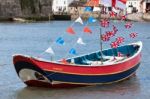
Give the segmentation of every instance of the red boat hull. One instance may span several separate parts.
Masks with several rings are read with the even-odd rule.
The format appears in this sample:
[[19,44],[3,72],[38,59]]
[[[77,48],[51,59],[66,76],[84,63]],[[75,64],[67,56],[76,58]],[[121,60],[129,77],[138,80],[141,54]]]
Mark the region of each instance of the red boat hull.
[[124,61],[116,63],[110,65],[94,66],[82,66],[74,64],[64,64],[60,63],[48,62],[38,59],[21,55],[15,55],[13,61],[18,75],[27,85],[32,86],[50,86],[48,87],[63,85],[70,85],[74,84],[81,85],[87,85],[106,84],[116,82],[123,80],[129,77],[133,74],[134,74],[137,69],[139,66],[141,58],[141,52],[140,50],[137,54],[130,58]]

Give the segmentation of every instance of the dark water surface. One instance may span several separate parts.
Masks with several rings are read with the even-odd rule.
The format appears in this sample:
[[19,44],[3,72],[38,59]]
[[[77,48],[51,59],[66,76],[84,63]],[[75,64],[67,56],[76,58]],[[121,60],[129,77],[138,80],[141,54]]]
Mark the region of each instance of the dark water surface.
[[[142,61],[140,67],[137,71],[136,76],[132,77],[129,79],[122,82],[117,83],[109,85],[92,86],[73,88],[54,89],[40,88],[30,88],[26,87],[18,77],[13,66],[12,59],[12,55],[18,53],[25,54],[33,56],[39,56],[41,53],[41,57],[46,57],[44,58],[50,59],[50,55],[42,52],[50,46],[52,46],[56,54],[55,59],[59,59],[65,57],[70,57],[68,52],[72,47],[76,48],[78,54],[82,54],[98,50],[99,48],[99,28],[96,24],[90,25],[93,32],[92,34],[84,34],[82,31],[83,26],[79,25],[80,24],[75,24],[75,30],[77,34],[75,36],[69,35],[65,33],[65,29],[73,22],[67,21],[69,22],[62,22],[58,21],[56,22],[32,23],[0,23],[0,99],[149,99],[150,97],[150,23],[141,23],[135,22],[132,29],[126,30],[124,27],[123,22],[114,22],[113,24],[117,25],[119,30],[118,35],[124,36],[127,43],[141,40],[143,42]],[[65,39],[65,46],[59,46],[53,42],[60,36]],[[75,43],[78,37],[82,37],[87,44],[86,46],[82,46]],[[135,39],[132,39],[128,36],[130,32],[137,32],[139,36]],[[103,44],[104,48],[109,47],[109,42]],[[115,40],[113,38],[111,41]],[[105,31],[103,28],[103,32]]]

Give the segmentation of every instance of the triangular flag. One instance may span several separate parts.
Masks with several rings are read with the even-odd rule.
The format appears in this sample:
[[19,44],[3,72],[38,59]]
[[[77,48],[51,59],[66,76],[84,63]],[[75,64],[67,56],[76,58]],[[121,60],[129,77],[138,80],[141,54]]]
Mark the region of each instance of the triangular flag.
[[85,26],[83,31],[86,33],[92,33],[92,32],[89,27]]
[[124,4],[126,4],[127,0],[117,0],[123,3]]
[[79,39],[78,37],[77,43],[82,45],[86,45],[83,41],[81,37]]
[[92,11],[92,7],[85,7],[84,11],[90,11],[91,12]]
[[69,52],[71,54],[76,55],[76,51],[73,47]]
[[64,45],[64,43],[65,43],[63,38],[61,37],[59,37],[56,41],[57,44]]
[[47,53],[49,53],[54,55],[55,54],[52,48],[50,47],[46,50],[44,51]]
[[93,23],[97,21],[96,19],[91,16],[92,17],[89,17],[88,21],[89,23]]
[[88,2],[83,6],[89,6],[94,7],[95,6],[99,6],[99,0],[85,0]]
[[82,20],[80,16],[79,18],[74,21],[77,22],[83,25],[83,21]]
[[112,10],[114,12],[118,14],[120,12],[118,10],[113,7]]
[[100,11],[102,10],[98,7],[94,7],[93,10],[93,12]]
[[75,32],[72,27],[68,27],[66,31],[67,33],[71,34],[75,34]]
[[60,62],[64,64],[69,64],[65,58],[63,58]]

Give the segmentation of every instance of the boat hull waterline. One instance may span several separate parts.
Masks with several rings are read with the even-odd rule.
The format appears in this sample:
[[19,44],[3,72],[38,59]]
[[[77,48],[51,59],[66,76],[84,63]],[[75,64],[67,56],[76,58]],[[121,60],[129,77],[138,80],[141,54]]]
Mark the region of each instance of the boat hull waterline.
[[[59,61],[55,62],[53,62],[42,60],[38,58],[35,58],[24,55],[14,55],[13,58],[14,65],[17,73],[20,78],[23,82],[29,86],[38,86],[42,87],[47,86],[51,87],[59,85],[63,86],[70,85],[90,85],[105,84],[109,84],[115,82],[121,81],[128,78],[135,73],[138,68],[140,64],[141,58],[142,42],[136,42],[138,43],[134,43],[127,45],[119,47],[117,51],[119,50],[123,53],[126,54],[130,53],[132,55],[120,61],[116,62],[111,62],[100,64],[90,65],[71,63],[64,64]],[[71,59],[79,59],[84,56],[83,54],[83,56],[79,56]],[[110,55],[109,51],[106,50],[103,52],[106,56],[106,52]],[[128,46],[129,51],[125,51],[125,48],[126,50]],[[70,58],[66,61],[70,62]],[[90,54],[87,55],[90,56]],[[129,48],[131,47],[132,49]],[[93,52],[96,53],[98,52]]]

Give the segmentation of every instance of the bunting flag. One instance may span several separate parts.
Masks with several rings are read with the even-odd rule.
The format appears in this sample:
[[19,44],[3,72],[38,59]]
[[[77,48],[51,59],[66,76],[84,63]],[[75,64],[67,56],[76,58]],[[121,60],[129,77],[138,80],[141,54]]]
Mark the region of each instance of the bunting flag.
[[67,33],[71,34],[75,34],[75,32],[72,27],[68,27],[66,31]]
[[115,36],[115,33],[112,31],[106,31],[106,35],[109,37],[111,37]]
[[110,17],[116,17],[117,15],[114,11],[110,11],[112,12],[109,12]]
[[116,5],[116,0],[112,0],[112,7],[115,7]]
[[77,17],[79,18],[74,21],[78,23],[79,23],[83,25],[83,19],[82,21],[81,17]]
[[93,10],[93,12],[96,12],[101,11],[100,7],[94,7]]
[[85,26],[83,31],[86,33],[92,33],[92,32],[88,26]]
[[96,19],[91,16],[92,17],[89,17],[88,21],[89,23],[93,23],[97,21]]
[[75,49],[73,47],[69,52],[70,54],[75,55],[77,54]]
[[121,16],[121,20],[126,20],[126,15],[122,15],[124,16]]
[[95,6],[99,6],[99,0],[88,0],[88,2],[83,6],[89,6],[94,7]]
[[104,41],[109,41],[110,39],[111,38],[104,34],[101,35],[101,40]]
[[132,23],[131,22],[127,22],[125,25],[126,30],[127,29],[130,29],[132,27]]
[[115,35],[118,31],[117,27],[114,25],[113,26],[113,31]]
[[69,64],[65,58],[63,58],[60,62],[64,64]]
[[130,37],[133,38],[137,37],[138,33],[133,32],[135,33],[130,33]]
[[85,7],[84,11],[87,11],[92,12],[92,7]]
[[116,38],[116,41],[118,44],[119,45],[124,42],[124,38],[123,37],[120,37]]
[[112,10],[113,12],[118,14],[120,12],[114,7],[112,7]]
[[104,28],[109,27],[109,21],[105,19],[100,22],[101,27],[106,27]]
[[118,43],[116,42],[117,41],[113,42],[109,45],[111,45],[111,48],[117,48],[118,47]]
[[78,37],[77,43],[82,45],[86,45],[83,41],[81,37],[79,39]]
[[127,0],[117,0],[123,3],[124,4],[126,4]]
[[63,38],[61,37],[59,37],[56,41],[57,44],[64,45],[64,43],[65,43]]
[[44,51],[47,53],[49,53],[53,55],[55,54],[52,48],[50,47],[46,50]]

